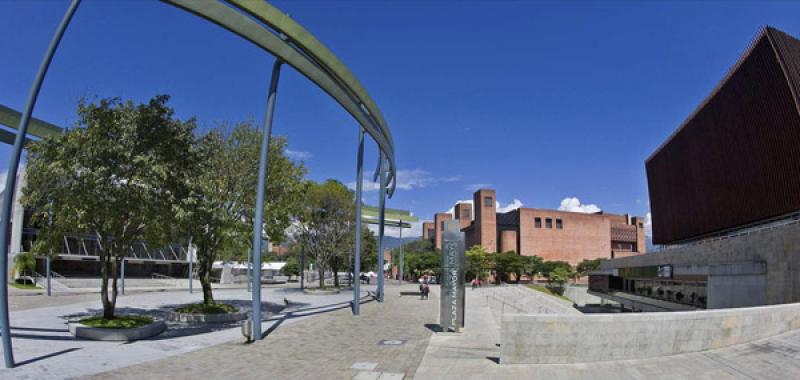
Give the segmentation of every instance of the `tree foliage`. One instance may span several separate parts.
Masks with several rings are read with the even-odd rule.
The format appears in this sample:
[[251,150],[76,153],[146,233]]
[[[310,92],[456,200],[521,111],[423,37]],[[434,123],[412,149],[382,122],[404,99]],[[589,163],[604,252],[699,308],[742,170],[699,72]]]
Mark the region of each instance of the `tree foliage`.
[[[143,104],[115,99],[102,99],[96,103],[80,102],[78,108],[78,126],[63,134],[31,143],[28,148],[27,185],[23,191],[22,204],[34,210],[33,221],[41,227],[32,251],[42,253],[61,250],[63,236],[68,233],[86,233],[96,236],[101,266],[101,298],[105,318],[113,320],[118,289],[117,284],[119,261],[130,252],[134,243],[145,239],[155,245],[167,244],[183,199],[189,194],[188,175],[199,161],[191,148],[195,120],[182,121],[175,118],[173,109],[167,106],[168,96],[160,95]],[[110,296],[108,280],[112,280]]]
[[[221,125],[198,139],[193,148],[199,158],[199,163],[190,177],[190,195],[184,200],[181,226],[182,234],[191,236],[198,249],[198,273],[203,290],[205,304],[214,304],[210,276],[213,263],[225,252],[232,257],[244,256],[246,251],[252,249],[252,232],[258,182],[258,170],[262,133],[249,122],[236,124],[232,129],[227,125]],[[279,136],[271,138],[269,149],[267,178],[264,191],[264,221],[262,229],[271,241],[281,241],[284,237],[284,231],[291,224],[291,219],[299,210],[304,188],[303,177],[306,171],[302,164],[295,163],[285,155],[286,139]]]
[[14,268],[16,271],[18,276],[23,276],[31,273],[35,271],[36,267],[36,259],[34,254],[30,252],[20,253],[14,256]]
[[581,277],[588,275],[588,272],[598,269],[601,264],[604,260],[603,258],[598,258],[596,259],[585,259],[580,262],[576,267],[576,276]]
[[495,256],[486,252],[480,245],[474,245],[465,252],[466,256],[466,275],[467,279],[477,278],[484,279],[488,278],[489,272],[495,269]]
[[[439,251],[434,248],[432,242],[428,240],[422,239],[403,243],[403,271],[404,275],[410,275],[416,277],[428,273],[439,276],[441,272],[441,256]],[[391,249],[392,262],[400,265],[399,247]]]
[[[355,227],[355,208],[353,192],[340,182],[333,180],[328,180],[322,183],[307,182],[304,202],[298,220],[298,230],[294,237],[305,247],[306,254],[315,261],[315,265],[320,275],[319,284],[320,288],[325,288],[324,275],[326,270],[331,270],[335,273],[341,268],[342,258],[349,257],[348,253],[353,251],[352,245],[354,241]],[[338,276],[333,277],[338,281]]]

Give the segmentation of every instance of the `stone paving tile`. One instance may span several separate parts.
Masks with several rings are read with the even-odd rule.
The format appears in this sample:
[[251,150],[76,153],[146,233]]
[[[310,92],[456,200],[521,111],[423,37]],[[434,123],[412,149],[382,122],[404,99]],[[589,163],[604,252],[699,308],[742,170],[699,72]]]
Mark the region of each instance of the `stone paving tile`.
[[[165,378],[175,379],[218,378],[327,379],[350,379],[361,373],[370,372],[383,373],[385,379],[397,379],[400,374],[411,380],[424,354],[432,331],[427,326],[437,323],[438,300],[433,291],[429,300],[425,301],[413,296],[401,296],[401,290],[408,292],[416,290],[416,285],[410,284],[398,286],[388,284],[384,304],[373,302],[362,304],[360,317],[353,317],[349,307],[324,313],[291,324],[278,326],[264,340],[250,344],[234,342],[96,375],[95,379],[132,379]],[[373,371],[364,371],[351,368],[357,362],[379,363]],[[384,346],[377,343],[385,339],[407,340],[402,346]]]

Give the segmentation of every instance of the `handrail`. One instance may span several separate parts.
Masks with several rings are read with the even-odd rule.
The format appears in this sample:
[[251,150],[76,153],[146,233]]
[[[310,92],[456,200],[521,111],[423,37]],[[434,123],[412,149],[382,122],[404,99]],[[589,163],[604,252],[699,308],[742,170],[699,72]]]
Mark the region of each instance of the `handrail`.
[[66,277],[52,270],[49,272],[51,273],[51,277],[60,278],[64,278]]

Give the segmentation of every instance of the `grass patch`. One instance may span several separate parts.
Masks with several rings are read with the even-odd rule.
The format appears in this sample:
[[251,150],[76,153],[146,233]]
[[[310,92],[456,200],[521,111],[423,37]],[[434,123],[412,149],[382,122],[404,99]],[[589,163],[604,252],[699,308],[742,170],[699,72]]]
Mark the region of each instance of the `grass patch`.
[[531,284],[532,285],[528,285],[528,287],[535,290],[561,299],[567,301],[571,303],[575,303],[573,301],[566,297],[555,292],[551,289],[546,286]]
[[98,328],[121,329],[135,328],[144,326],[153,322],[152,318],[148,316],[136,315],[122,315],[110,320],[100,316],[91,317],[82,319],[78,322],[84,325]]
[[33,290],[40,289],[40,288],[33,284],[21,284],[14,282],[12,282],[11,285],[15,287],[15,288],[27,290]]
[[219,314],[234,313],[238,311],[238,309],[232,305],[221,303],[217,303],[208,305],[201,303],[195,304],[189,304],[176,308],[175,311],[179,313],[196,314]]

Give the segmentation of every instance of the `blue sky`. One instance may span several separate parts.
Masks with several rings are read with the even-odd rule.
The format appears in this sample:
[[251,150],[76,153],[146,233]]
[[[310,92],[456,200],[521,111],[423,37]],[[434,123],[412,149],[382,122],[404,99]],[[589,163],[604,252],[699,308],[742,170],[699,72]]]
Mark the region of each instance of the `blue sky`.
[[[356,74],[382,110],[395,136],[400,187],[388,207],[409,209],[424,219],[451,207],[456,200],[470,199],[475,186],[496,188],[502,207],[517,200],[527,207],[556,208],[569,196],[609,212],[644,215],[649,211],[644,160],[704,99],[766,23],[800,37],[800,2],[458,2],[278,1],[274,3],[317,36]],[[196,116],[203,130],[221,121],[262,120],[272,57],[249,43],[193,15],[156,1],[101,2],[88,0],[83,2],[54,60],[35,111],[35,116],[64,126],[75,122],[75,105],[82,96],[119,97],[141,101],[160,93],[169,94],[180,117]],[[334,178],[346,183],[354,180],[357,124],[334,101],[290,67],[282,72],[274,132],[288,137],[290,149],[309,166],[311,179]],[[0,103],[21,110],[44,49],[69,2],[6,0],[0,2]],[[374,168],[377,153],[373,144],[368,145],[366,168]],[[10,149],[0,145],[0,168],[6,168]],[[367,200],[375,204],[375,191],[368,193]]]

